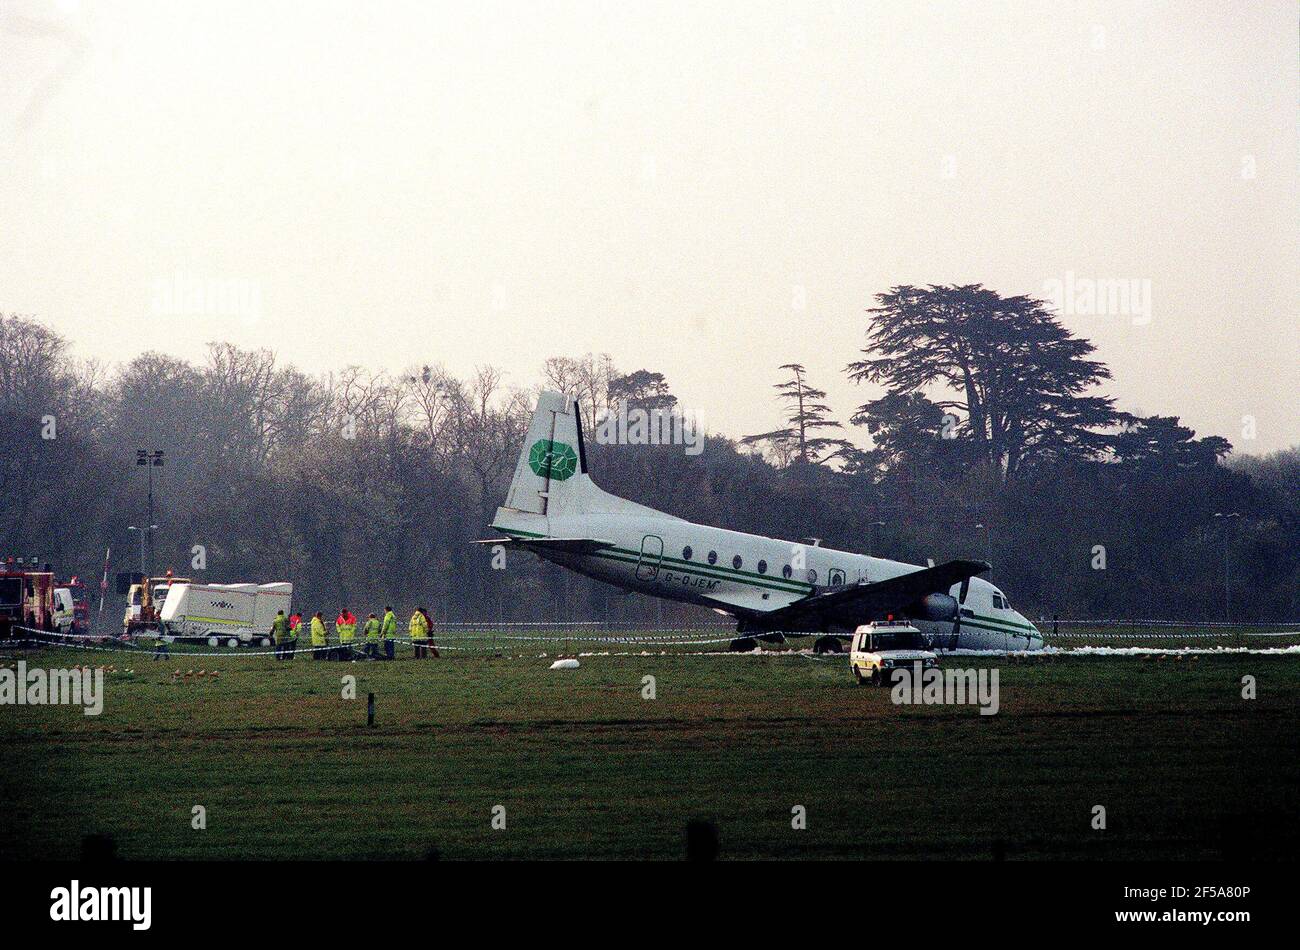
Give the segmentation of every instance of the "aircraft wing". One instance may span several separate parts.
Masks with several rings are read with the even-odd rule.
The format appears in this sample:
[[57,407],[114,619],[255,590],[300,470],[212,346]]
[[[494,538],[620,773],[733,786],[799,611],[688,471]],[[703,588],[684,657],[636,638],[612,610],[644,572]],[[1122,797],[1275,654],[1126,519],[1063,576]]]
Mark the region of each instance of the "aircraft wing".
[[823,632],[837,627],[851,629],[859,625],[902,613],[905,609],[930,593],[946,593],[953,585],[991,569],[985,561],[953,560],[940,565],[919,570],[872,583],[861,583],[836,587],[809,596],[786,606],[749,618],[748,624],[756,628],[789,632]]
[[587,554],[615,546],[614,542],[591,538],[520,538],[506,537],[502,538],[478,540],[478,544],[516,546],[534,550],[540,553],[550,552],[572,554]]

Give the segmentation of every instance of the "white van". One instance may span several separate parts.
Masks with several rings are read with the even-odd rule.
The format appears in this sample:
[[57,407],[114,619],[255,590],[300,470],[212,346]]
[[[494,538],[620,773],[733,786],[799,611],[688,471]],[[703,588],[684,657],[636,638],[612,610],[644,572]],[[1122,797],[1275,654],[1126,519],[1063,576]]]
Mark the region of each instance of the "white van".
[[160,612],[160,633],[182,639],[201,639],[214,646],[221,644],[235,646],[252,644],[269,645],[269,631],[278,611],[290,615],[293,584],[285,582],[258,584],[200,584],[192,583],[173,583]]
[[60,633],[69,634],[73,632],[75,624],[75,608],[72,594],[70,589],[65,587],[58,587],[53,590],[53,601],[54,609],[53,613],[54,629]]

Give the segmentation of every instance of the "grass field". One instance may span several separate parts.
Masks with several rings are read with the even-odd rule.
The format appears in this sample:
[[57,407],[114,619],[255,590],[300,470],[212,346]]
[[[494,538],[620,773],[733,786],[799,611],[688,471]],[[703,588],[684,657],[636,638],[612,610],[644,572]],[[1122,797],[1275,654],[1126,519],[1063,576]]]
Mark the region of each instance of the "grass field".
[[[1300,656],[1230,655],[1177,660],[1069,657],[1030,662],[952,657],[947,665],[998,667],[1001,711],[982,717],[975,706],[894,706],[887,690],[854,687],[844,659],[797,656],[593,656],[574,671],[550,671],[548,657],[445,656],[440,660],[345,664],[251,657],[152,662],[147,657],[48,649],[5,656],[48,668],[110,662],[103,715],[88,718],[76,707],[0,706],[0,857],[77,858],[85,835],[109,835],[123,858],[462,858],[679,858],[687,820],[700,817],[717,825],[723,858],[1294,858],[1300,790]],[[176,667],[220,669],[220,679],[172,682]],[[357,700],[340,698],[344,675],[357,676]],[[366,692],[377,694],[376,726],[366,727]],[[791,808],[807,808],[807,830],[791,829]],[[1256,676],[1259,697],[1243,700],[1241,678]],[[1105,831],[1090,828],[1094,804],[1108,811]],[[194,805],[206,808],[207,829],[190,827]],[[490,826],[494,805],[506,807],[506,829]],[[655,676],[657,699],[640,696],[645,675]]]

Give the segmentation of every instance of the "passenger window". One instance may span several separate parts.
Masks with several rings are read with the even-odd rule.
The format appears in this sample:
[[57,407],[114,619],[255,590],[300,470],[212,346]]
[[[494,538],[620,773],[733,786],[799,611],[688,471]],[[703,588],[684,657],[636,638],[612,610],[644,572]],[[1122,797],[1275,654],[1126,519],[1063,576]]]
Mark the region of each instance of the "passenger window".
[[758,573],[765,574],[768,566],[766,560],[759,560],[757,567]]
[[708,563],[711,565],[716,564],[717,560],[717,555],[716,551],[710,551],[707,557]]
[[742,566],[743,562],[741,556],[737,555],[733,557],[733,565],[734,569],[739,570]]
[[692,556],[692,549],[689,545],[684,547],[682,552],[682,556],[684,560],[690,560]]
[[792,578],[792,569],[791,565],[787,564],[782,567],[782,576],[787,579]]

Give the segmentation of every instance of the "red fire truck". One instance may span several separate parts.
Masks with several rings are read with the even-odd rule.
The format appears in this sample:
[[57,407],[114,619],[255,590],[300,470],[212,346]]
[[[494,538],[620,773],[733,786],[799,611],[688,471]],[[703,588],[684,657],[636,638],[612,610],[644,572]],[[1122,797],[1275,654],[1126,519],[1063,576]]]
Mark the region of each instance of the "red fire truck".
[[74,613],[73,633],[88,633],[90,628],[89,615],[89,591],[79,577],[74,575],[66,585],[72,596]]
[[55,630],[54,574],[50,571],[25,570],[9,561],[0,566],[0,638],[19,638],[23,636],[12,628],[20,627],[50,631]]

